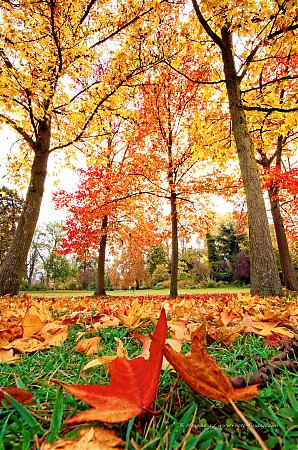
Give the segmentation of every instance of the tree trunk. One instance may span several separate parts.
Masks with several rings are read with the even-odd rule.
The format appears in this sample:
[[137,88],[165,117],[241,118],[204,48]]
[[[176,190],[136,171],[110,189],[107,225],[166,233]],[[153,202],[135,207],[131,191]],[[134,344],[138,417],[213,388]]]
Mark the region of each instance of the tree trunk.
[[18,295],[21,280],[24,273],[26,261],[38,219],[44,190],[44,186],[47,172],[47,164],[49,155],[51,128],[49,119],[44,119],[39,125],[37,138],[34,150],[34,158],[31,171],[31,177],[22,213],[19,219],[17,228],[5,259],[2,264],[0,270],[0,295]]
[[246,195],[248,215],[250,246],[251,274],[251,295],[269,296],[283,295],[283,293],[277,267],[274,256],[265,204],[256,163],[253,144],[248,129],[245,112],[241,102],[240,81],[237,75],[233,53],[232,34],[225,26],[222,30],[222,35],[223,45],[221,49],[231,118],[233,133],[235,139],[243,182]]
[[281,214],[279,202],[278,198],[276,198],[276,193],[274,188],[268,189],[268,194],[270,202],[272,217],[274,225],[278,248],[281,267],[283,277],[283,281],[287,289],[294,291],[298,291],[298,285],[294,270],[292,264],[286,233],[284,227],[283,219]]
[[108,217],[106,214],[103,218],[102,223],[102,235],[99,248],[98,259],[97,278],[96,289],[94,295],[101,296],[106,296],[105,285],[105,278],[104,280],[105,272],[105,260],[107,240],[107,233]]
[[171,240],[172,238],[171,249],[172,254],[171,259],[171,277],[170,294],[170,298],[176,299],[178,295],[178,290],[177,286],[178,282],[178,262],[179,258],[178,249],[178,220],[177,213],[176,194],[173,190],[171,193],[171,229],[172,233]]

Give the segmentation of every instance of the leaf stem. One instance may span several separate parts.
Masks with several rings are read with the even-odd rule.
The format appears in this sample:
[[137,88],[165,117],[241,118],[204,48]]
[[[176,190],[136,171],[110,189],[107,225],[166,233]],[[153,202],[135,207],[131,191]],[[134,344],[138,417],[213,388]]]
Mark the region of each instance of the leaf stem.
[[239,416],[245,424],[247,426],[258,442],[263,450],[269,450],[265,443],[258,433],[257,432],[252,426],[248,420],[244,415],[238,408],[231,398],[229,401],[235,411]]

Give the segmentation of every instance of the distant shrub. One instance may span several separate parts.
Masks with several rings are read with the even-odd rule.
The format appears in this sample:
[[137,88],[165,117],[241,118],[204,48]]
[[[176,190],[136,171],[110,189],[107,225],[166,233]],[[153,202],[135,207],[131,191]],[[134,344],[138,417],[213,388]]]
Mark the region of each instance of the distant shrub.
[[30,283],[26,280],[22,280],[20,286],[20,290],[23,291],[27,291],[29,289]]
[[31,285],[30,285],[28,289],[28,291],[45,291],[49,289],[43,284],[41,283],[36,283]]
[[178,287],[181,288],[193,288],[198,285],[198,281],[193,279],[183,279],[178,281]]

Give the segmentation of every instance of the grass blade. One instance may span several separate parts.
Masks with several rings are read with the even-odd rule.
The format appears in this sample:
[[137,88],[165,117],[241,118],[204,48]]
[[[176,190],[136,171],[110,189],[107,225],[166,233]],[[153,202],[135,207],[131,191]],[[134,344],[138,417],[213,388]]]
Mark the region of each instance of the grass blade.
[[62,419],[63,415],[63,395],[62,388],[60,385],[58,388],[57,395],[55,403],[52,417],[50,425],[50,432],[48,435],[46,440],[51,444],[53,444],[58,437],[59,432],[61,428]]
[[30,413],[26,408],[15,399],[9,395],[10,394],[5,393],[5,396],[10,403],[18,412],[29,427],[36,427],[37,431],[43,434],[45,431],[42,427]]

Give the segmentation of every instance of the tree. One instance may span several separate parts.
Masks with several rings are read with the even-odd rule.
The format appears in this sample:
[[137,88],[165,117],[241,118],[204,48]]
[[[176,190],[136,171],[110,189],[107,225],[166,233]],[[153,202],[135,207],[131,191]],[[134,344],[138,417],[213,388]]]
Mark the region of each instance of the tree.
[[250,281],[250,260],[248,256],[244,253],[240,252],[236,254],[234,262],[234,277],[235,279],[245,283],[247,285]]
[[152,280],[154,284],[155,285],[161,282],[168,280],[170,275],[167,267],[163,264],[158,264],[152,274]]
[[[284,43],[294,40],[290,34],[292,30],[298,27],[295,23],[296,16],[288,1],[281,6],[277,3],[270,7],[270,13],[259,20],[259,5],[253,3],[247,8],[238,2],[223,5],[217,2],[204,2],[200,4],[195,0],[191,0],[198,20],[211,42],[210,48],[215,45],[219,48],[223,65],[224,81],[226,86],[233,133],[237,149],[240,167],[247,201],[250,243],[251,273],[251,293],[265,295],[283,295],[277,267],[275,262],[266,210],[256,163],[255,159],[253,142],[250,136],[246,115],[246,106],[243,102],[243,96],[241,90],[241,83],[249,74],[249,70],[255,61],[256,54],[263,52],[262,57],[274,56],[271,48],[270,56],[266,50],[266,42],[278,42],[278,48],[281,44],[281,39],[285,36]],[[233,41],[234,30],[237,30],[238,37],[243,36],[247,41],[245,46],[239,46],[240,50],[235,48]],[[239,72],[236,67],[236,54],[241,62]]]
[[[0,117],[1,122],[15,130],[21,138],[20,153],[13,161],[13,172],[18,174],[21,164],[25,163],[30,173],[30,179],[24,205],[11,246],[0,269],[0,294],[17,294],[32,239],[38,218],[44,190],[49,155],[67,150],[66,158],[70,159],[77,145],[81,150],[86,140],[96,140],[97,134],[93,135],[92,123],[99,118],[104,106],[113,109],[113,96],[124,84],[144,70],[151,63],[156,61],[155,55],[140,55],[140,45],[141,39],[138,22],[154,9],[149,1],[145,1],[141,7],[133,5],[128,9],[126,2],[121,1],[111,9],[109,1],[101,2],[100,6],[92,0],[87,5],[84,0],[59,2],[52,0],[42,3],[24,0],[17,2],[1,2],[2,41],[3,45],[0,52],[0,62],[1,66]],[[113,38],[113,45],[108,49],[106,43]],[[114,41],[120,35],[121,48]],[[131,36],[126,35],[131,28]]]
[[65,284],[68,279],[75,274],[74,269],[71,265],[69,261],[62,255],[57,254],[53,252],[46,260],[44,263],[44,267],[48,278],[54,281],[54,290],[57,282],[61,282],[61,283]]
[[21,212],[23,204],[23,199],[14,191],[4,186],[0,190],[0,265],[4,260],[16,229],[17,225]]
[[[194,113],[201,101],[202,93],[195,84],[189,81],[184,77],[176,74],[167,67],[160,66],[151,71],[140,87],[138,100],[140,113],[136,133],[136,145],[140,148],[138,159],[143,162],[137,172],[147,180],[148,188],[153,195],[166,199],[170,207],[169,219],[171,230],[171,277],[170,298],[176,298],[178,293],[177,283],[178,279],[178,265],[179,261],[178,234],[183,232],[183,218],[190,224],[190,217],[195,216],[197,221],[203,222],[203,208],[199,208],[205,201],[204,190],[200,190],[197,182],[196,165],[191,151],[195,141],[195,136],[190,132]],[[147,154],[144,154],[143,148],[147,148]],[[184,65],[183,59],[180,65]]]
[[229,222],[227,223],[221,223],[217,234],[213,235],[207,234],[207,240],[208,256],[211,273],[212,278],[218,281],[226,281],[230,282],[233,281],[235,272],[235,261],[238,255],[244,251],[246,246],[247,238],[245,233],[239,233],[234,224]]
[[101,166],[79,171],[79,187],[74,193],[58,192],[56,196],[56,204],[67,208],[68,214],[65,230],[67,234],[67,238],[63,240],[63,248],[66,253],[75,253],[82,259],[88,259],[96,254],[98,255],[97,281],[95,295],[105,295],[105,271],[106,249],[108,244],[111,253],[117,244],[128,242],[130,249],[140,250],[149,247],[156,239],[159,234],[156,227],[156,216],[153,202],[149,207],[135,178],[127,175],[126,164],[130,165],[130,161],[125,150],[122,160],[117,149],[112,146],[110,141],[106,167]]
[[210,270],[208,260],[205,255],[206,251],[190,248],[184,251],[178,260],[181,261],[186,265],[185,270],[188,278],[195,279],[196,281],[200,281],[204,280],[208,278],[210,274]]
[[45,272],[45,264],[46,260],[49,260],[50,256],[61,249],[61,242],[64,236],[63,227],[63,222],[59,221],[55,221],[53,222],[49,222],[41,225],[36,228],[28,254],[26,264],[26,271],[25,275],[30,285],[31,283],[36,271],[39,270],[39,275],[43,275]]
[[150,249],[147,255],[147,262],[148,272],[152,275],[158,266],[163,265],[167,265],[168,263],[168,257],[167,253],[164,248],[163,245],[153,245]]

